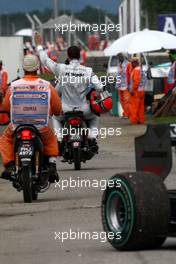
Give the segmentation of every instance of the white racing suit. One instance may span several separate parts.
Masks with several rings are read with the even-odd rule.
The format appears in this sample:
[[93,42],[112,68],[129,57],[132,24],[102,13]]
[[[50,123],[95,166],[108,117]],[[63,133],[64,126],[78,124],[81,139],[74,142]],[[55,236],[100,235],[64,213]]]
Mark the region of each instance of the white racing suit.
[[[78,60],[72,60],[69,65],[56,63],[50,59],[46,53],[43,49],[41,45],[37,48],[42,64],[50,70],[54,74],[57,81],[58,81],[57,88],[58,92],[61,96],[62,102],[62,110],[63,114],[67,112],[72,111],[75,109],[83,112],[86,120],[88,124],[88,128],[90,129],[89,138],[97,138],[97,132],[99,120],[99,117],[91,112],[90,105],[86,97],[88,90],[88,88],[91,84],[97,92],[101,92],[103,90],[103,86],[96,75],[93,72],[92,68],[82,66]],[[63,115],[53,118],[53,124],[55,132],[59,141],[63,140],[62,139],[62,127]]]

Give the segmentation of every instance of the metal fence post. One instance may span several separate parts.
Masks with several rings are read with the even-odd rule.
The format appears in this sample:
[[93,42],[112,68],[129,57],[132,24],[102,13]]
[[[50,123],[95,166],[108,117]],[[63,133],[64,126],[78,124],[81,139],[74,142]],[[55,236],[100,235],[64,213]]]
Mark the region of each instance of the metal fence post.
[[119,116],[118,105],[118,95],[116,87],[116,84],[115,79],[113,83],[109,83],[107,87],[107,89],[112,95],[112,107],[111,114],[114,116]]
[[119,116],[118,109],[118,93],[116,89],[115,90],[115,86],[114,84],[114,88],[112,92],[112,101],[113,105],[112,110],[112,115],[115,116]]

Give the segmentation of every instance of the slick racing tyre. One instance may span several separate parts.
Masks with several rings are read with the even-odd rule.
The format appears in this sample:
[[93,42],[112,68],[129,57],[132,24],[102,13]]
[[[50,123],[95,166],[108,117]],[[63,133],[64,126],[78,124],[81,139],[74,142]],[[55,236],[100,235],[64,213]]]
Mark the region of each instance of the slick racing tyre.
[[167,191],[160,177],[150,173],[140,172],[131,173],[117,174],[111,178],[111,187],[108,183],[106,190],[104,192],[102,200],[102,221],[104,229],[107,234],[107,239],[113,247],[119,250],[131,250],[155,248],[159,248],[164,242],[167,236],[170,217],[170,206]]

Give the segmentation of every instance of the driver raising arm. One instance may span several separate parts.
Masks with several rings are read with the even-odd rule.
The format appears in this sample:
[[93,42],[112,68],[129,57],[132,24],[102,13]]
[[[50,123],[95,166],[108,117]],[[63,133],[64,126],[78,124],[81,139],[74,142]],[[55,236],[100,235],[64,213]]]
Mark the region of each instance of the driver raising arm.
[[[91,83],[92,87],[99,93],[103,90],[103,86],[96,75],[93,72],[92,68],[87,67],[80,65],[80,49],[75,46],[68,48],[67,52],[69,61],[68,65],[64,64],[56,63],[50,59],[45,51],[43,50],[41,37],[39,33],[35,33],[35,42],[40,59],[43,65],[49,69],[57,78],[59,82],[57,86],[61,92],[62,96],[62,109],[63,113],[76,109],[83,112],[89,128],[90,129],[89,138],[92,142],[96,142],[97,133],[96,132],[98,128],[99,117],[91,112],[90,105],[86,97],[88,88]],[[62,126],[61,121],[63,120],[63,116],[53,120],[55,131],[60,142],[62,141]]]

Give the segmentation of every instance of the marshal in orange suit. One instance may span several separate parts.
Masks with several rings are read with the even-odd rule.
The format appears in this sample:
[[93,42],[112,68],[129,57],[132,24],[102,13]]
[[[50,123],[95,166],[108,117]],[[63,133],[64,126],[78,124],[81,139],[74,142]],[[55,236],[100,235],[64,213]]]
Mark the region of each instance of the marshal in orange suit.
[[[13,109],[11,106],[11,100],[10,100],[12,92],[15,88],[17,90],[27,89],[31,92],[37,89],[46,89],[50,98],[50,103],[48,106],[48,115],[54,115],[58,116],[61,112],[61,101],[58,95],[56,90],[51,86],[49,82],[39,78],[37,75],[37,71],[39,68],[39,61],[36,55],[25,55],[23,63],[23,67],[25,72],[25,76],[23,78],[11,83],[11,86],[6,94],[5,98],[4,98],[2,106],[5,111],[12,113]],[[6,170],[2,173],[1,177],[5,179],[9,179],[9,174],[13,171],[14,165],[13,139],[13,134],[14,128],[13,124],[10,123],[3,133],[0,139],[0,152],[2,159],[4,165]],[[43,151],[45,156],[49,156],[49,164],[51,168],[51,171],[53,171],[53,175],[57,176],[56,165],[56,158],[58,155],[58,148],[57,139],[49,125],[39,128],[41,137],[44,147]]]
[[[7,83],[8,77],[7,70],[6,72],[3,68],[3,63],[4,62],[0,61],[0,111],[4,110],[2,108],[2,101],[6,93],[7,89]],[[9,120],[8,115],[6,114],[0,113],[0,124],[2,125],[6,124]]]
[[144,113],[144,99],[145,93],[144,91],[146,82],[146,78],[145,74],[142,70],[139,64],[139,57],[137,56],[133,56],[131,59],[132,66],[131,79],[131,91],[130,110],[130,117],[129,115],[130,122],[132,125],[137,124],[143,124],[145,120]]

